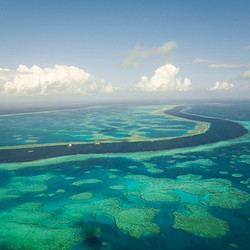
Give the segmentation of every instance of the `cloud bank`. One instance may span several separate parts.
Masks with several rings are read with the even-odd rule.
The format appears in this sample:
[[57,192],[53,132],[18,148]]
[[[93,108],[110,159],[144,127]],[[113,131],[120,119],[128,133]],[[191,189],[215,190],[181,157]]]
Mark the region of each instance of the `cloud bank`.
[[231,84],[227,82],[221,82],[217,81],[217,83],[216,81],[213,87],[209,89],[210,91],[225,90],[229,90],[233,88],[234,87],[233,84]]
[[35,65],[30,68],[24,65],[20,65],[16,70],[0,69],[0,94],[6,96],[28,96],[51,95],[69,95],[95,93],[111,93],[114,91],[111,85],[107,84],[103,81],[96,82],[95,78],[90,74],[79,68],[74,66],[56,65],[51,68],[41,68]]
[[150,79],[146,76],[142,76],[140,82],[131,85],[122,89],[113,88],[111,84],[106,84],[104,80],[97,80],[94,76],[75,66],[57,65],[50,68],[42,68],[35,65],[30,68],[24,65],[19,65],[16,70],[2,69],[0,67],[0,96],[54,96],[75,95],[98,94],[120,92],[152,92],[175,91],[185,91],[190,90],[191,80],[187,78],[181,79],[183,78],[177,76],[180,69],[171,64],[167,64],[155,70],[154,74]]
[[124,67],[131,68],[135,68],[141,65],[142,62],[146,59],[148,59],[154,57],[163,57],[167,58],[169,56],[173,49],[177,47],[177,45],[175,41],[171,41],[163,44],[162,46],[156,47],[151,48],[151,49],[143,47],[138,45],[132,50],[128,52],[125,58],[122,63],[123,68]]
[[176,77],[179,72],[179,68],[171,64],[167,64],[155,70],[154,74],[150,79],[146,76],[142,76],[140,82],[136,84],[131,85],[129,88],[130,91],[145,92],[153,92],[172,91],[187,91],[190,89],[191,81],[189,78],[185,78],[183,81],[181,77]]

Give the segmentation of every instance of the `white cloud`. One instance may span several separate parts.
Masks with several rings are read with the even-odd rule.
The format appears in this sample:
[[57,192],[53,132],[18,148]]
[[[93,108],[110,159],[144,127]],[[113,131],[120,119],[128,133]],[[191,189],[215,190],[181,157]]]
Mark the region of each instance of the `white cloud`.
[[241,81],[242,80],[250,80],[250,70],[249,70],[245,72],[240,76]]
[[90,74],[79,68],[74,66],[56,65],[51,68],[41,68],[35,65],[30,68],[24,65],[20,65],[16,70],[0,69],[0,95],[9,96],[26,96],[49,95],[70,95],[74,94],[99,93],[110,93],[114,91],[111,85],[106,85],[103,81],[99,82],[95,82],[95,78]]
[[214,68],[240,68],[249,67],[250,65],[250,64],[213,64],[209,65],[209,67]]
[[167,91],[185,91],[189,90],[191,84],[191,80],[187,78],[186,77],[183,81],[181,77],[176,77],[179,71],[179,68],[171,64],[167,64],[155,70],[154,75],[149,79],[148,77],[144,76],[141,77],[141,81],[139,83],[131,85],[129,88],[130,91],[154,92]]
[[196,63],[194,64],[203,63],[207,63],[211,64],[208,66],[211,68],[239,68],[250,67],[250,64],[238,64],[222,63],[220,62],[215,60],[211,60],[200,58],[196,58],[192,60],[191,63]]
[[198,58],[196,58],[192,60],[192,63],[213,63],[214,61],[206,59]]
[[154,57],[165,57],[165,58],[169,56],[173,49],[177,47],[177,45],[175,41],[171,41],[163,44],[162,46],[150,48],[146,48],[138,45],[132,50],[128,52],[125,58],[122,63],[123,67],[134,68],[140,66],[142,62],[146,59]]
[[104,80],[99,81],[101,82],[94,83],[87,87],[89,88],[86,88],[86,93],[90,94],[95,93],[113,93],[114,91],[114,89],[111,84],[106,84]]
[[9,70],[7,69],[0,69],[0,85],[1,87],[1,82],[9,80],[8,79],[8,75],[7,77]]
[[233,84],[226,82],[222,82],[216,81],[218,82],[215,82],[214,86],[208,90],[214,91],[221,90],[229,90],[233,88]]

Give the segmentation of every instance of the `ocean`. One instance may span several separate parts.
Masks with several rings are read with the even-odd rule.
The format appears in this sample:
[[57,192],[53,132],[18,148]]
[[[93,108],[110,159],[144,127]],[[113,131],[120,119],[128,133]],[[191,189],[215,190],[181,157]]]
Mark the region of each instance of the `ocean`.
[[0,249],[249,249],[250,215],[250,171],[250,103],[221,103],[166,105],[138,105],[133,104],[74,107],[27,112],[13,112],[0,115]]

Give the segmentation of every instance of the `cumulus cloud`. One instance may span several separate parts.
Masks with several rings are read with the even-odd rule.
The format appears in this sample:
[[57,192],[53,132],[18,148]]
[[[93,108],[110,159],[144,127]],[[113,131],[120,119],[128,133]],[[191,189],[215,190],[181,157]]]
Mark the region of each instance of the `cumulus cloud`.
[[245,72],[240,76],[241,81],[242,80],[250,80],[250,70],[249,70]]
[[162,46],[150,48],[146,48],[138,45],[132,50],[128,52],[125,58],[122,63],[123,68],[124,67],[133,68],[140,66],[142,62],[146,59],[154,57],[165,57],[165,58],[169,57],[169,56],[173,49],[177,47],[177,45],[175,41],[171,41],[163,44]]
[[229,90],[233,88],[234,87],[233,84],[226,82],[221,82],[217,81],[217,83],[216,81],[213,87],[209,89],[210,91],[225,90]]
[[183,81],[181,77],[177,77],[178,71],[179,73],[179,68],[171,64],[167,64],[155,70],[154,74],[150,79],[146,76],[142,76],[140,82],[136,84],[131,85],[129,88],[130,91],[154,92],[169,91],[187,91],[190,89],[191,81],[190,79],[186,78]]
[[8,76],[10,73],[9,74],[10,70],[8,69],[6,69],[0,68],[0,85],[1,83],[1,82],[6,81],[8,80]]
[[56,65],[51,68],[41,68],[35,65],[30,68],[24,65],[20,65],[16,70],[0,69],[0,94],[7,96],[26,96],[49,95],[70,95],[74,94],[99,93],[110,93],[114,91],[111,85],[106,85],[104,81],[96,82],[94,77],[90,74],[79,68],[74,66]]

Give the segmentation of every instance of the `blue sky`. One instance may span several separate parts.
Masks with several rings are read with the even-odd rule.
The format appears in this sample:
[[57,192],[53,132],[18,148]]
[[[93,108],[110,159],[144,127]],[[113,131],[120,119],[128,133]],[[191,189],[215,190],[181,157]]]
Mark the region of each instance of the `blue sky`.
[[[2,96],[39,95],[66,95],[68,91],[60,92],[60,86],[76,89],[68,94],[84,94],[106,93],[110,94],[120,92],[126,95],[145,93],[162,93],[173,96],[203,97],[248,97],[250,88],[250,1],[246,0],[173,1],[153,0],[102,1],[88,0],[49,0],[23,1],[0,0],[0,20],[1,28],[0,51],[0,68],[5,70],[0,71],[0,90]],[[86,90],[78,92],[81,87],[78,83],[70,87],[71,82],[72,70],[77,74],[73,81],[79,80]],[[42,82],[48,79],[48,74],[51,78],[45,88]],[[190,83],[183,89],[185,78],[189,79]],[[27,89],[28,80],[35,83]],[[17,70],[20,64],[27,66],[21,70]],[[54,65],[66,66],[55,70]],[[36,69],[31,69],[35,64],[42,70]],[[167,49],[163,49],[164,43]]]

